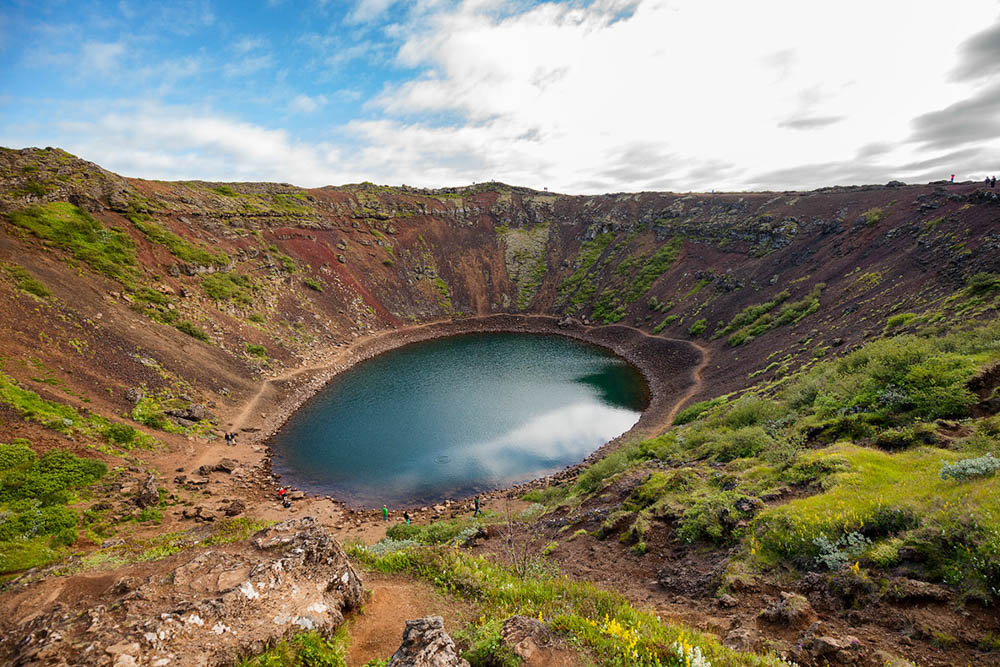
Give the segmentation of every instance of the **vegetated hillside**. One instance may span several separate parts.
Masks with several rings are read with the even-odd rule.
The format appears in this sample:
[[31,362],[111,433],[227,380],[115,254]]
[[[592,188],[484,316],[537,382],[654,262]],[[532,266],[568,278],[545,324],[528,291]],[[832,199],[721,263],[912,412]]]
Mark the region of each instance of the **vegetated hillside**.
[[[999,511],[990,454],[997,453],[995,371],[982,371],[998,358],[996,314],[1000,267],[1000,199],[980,184],[858,186],[786,193],[560,195],[496,183],[432,190],[369,184],[303,189],[288,184],[163,182],[123,178],[57,149],[0,150],[0,430],[4,523],[0,530],[0,571],[15,572],[97,548],[83,569],[134,562],[210,544],[204,534],[161,540],[200,519],[167,509],[204,493],[172,471],[199,467],[228,424],[262,428],[278,397],[311,390],[296,373],[330,364],[331,354],[370,334],[432,322],[506,313],[571,317],[593,327],[616,323],[700,346],[706,362],[678,428],[644,434],[581,474],[529,496],[546,506],[539,524],[552,533],[543,558],[575,576],[614,585],[640,604],[699,623],[741,649],[774,649],[803,663],[877,664],[876,647],[933,663],[937,650],[953,661],[996,664]],[[591,607],[556,608],[541,600],[520,610],[543,616],[601,660],[638,643],[652,665],[685,636],[649,625],[615,600],[601,607],[625,626],[592,625]],[[481,567],[428,550],[390,561],[356,549],[355,555],[373,568],[447,574]],[[224,492],[259,502],[269,489],[259,453],[243,453],[247,475]],[[162,493],[134,511],[126,507],[154,470]],[[494,621],[471,629],[470,650],[484,650],[500,628]],[[479,591],[493,615],[510,609],[498,591]],[[137,520],[145,545],[113,544]],[[717,661],[737,659],[706,637],[697,640]],[[46,478],[38,471],[58,471],[54,488],[38,490],[25,481]],[[616,573],[587,564],[596,555],[626,564]],[[489,539],[478,548],[502,561],[512,556]],[[959,467],[942,479],[942,460]]]

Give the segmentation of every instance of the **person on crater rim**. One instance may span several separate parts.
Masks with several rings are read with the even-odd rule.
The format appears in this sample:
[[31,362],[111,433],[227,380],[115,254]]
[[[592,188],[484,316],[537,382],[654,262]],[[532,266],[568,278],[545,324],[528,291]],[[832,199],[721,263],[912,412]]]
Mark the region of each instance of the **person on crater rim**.
[[382,509],[383,520],[387,522],[389,515],[389,511],[387,507],[387,505],[383,504]]

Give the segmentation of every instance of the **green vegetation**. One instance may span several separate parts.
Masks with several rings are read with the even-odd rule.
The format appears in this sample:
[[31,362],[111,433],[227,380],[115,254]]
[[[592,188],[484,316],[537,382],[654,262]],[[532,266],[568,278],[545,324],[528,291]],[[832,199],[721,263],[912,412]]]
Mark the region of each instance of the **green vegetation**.
[[665,666],[676,667],[693,663],[677,656],[699,653],[714,664],[740,666],[784,665],[776,656],[734,652],[725,648],[714,637],[681,626],[664,623],[653,614],[638,611],[620,595],[600,589],[592,584],[554,575],[522,576],[485,558],[471,556],[459,550],[445,547],[412,547],[383,553],[358,545],[350,553],[369,567],[384,572],[405,572],[431,581],[443,592],[476,602],[484,612],[456,637],[470,640],[471,647],[463,656],[477,665],[510,665],[510,655],[500,651],[499,633],[504,618],[514,614],[540,618],[575,645],[585,647],[597,663],[603,665]]
[[274,524],[274,521],[263,520],[250,517],[238,517],[221,523],[213,535],[204,540],[203,544],[207,546],[219,546],[245,540],[256,533]]
[[[215,530],[206,537],[202,531],[162,533],[148,538],[126,538],[124,542],[99,549],[82,558],[67,570],[71,572],[94,569],[110,569],[136,563],[158,560],[195,547],[219,546],[247,539],[255,533],[275,522],[248,517],[223,520],[215,525]],[[85,515],[94,513],[88,509]]]
[[93,270],[127,285],[132,283],[135,273],[136,259],[135,244],[129,236],[120,230],[106,228],[98,222],[86,211],[72,204],[64,202],[54,202],[33,207],[8,215],[11,222],[55,246],[66,250]]
[[66,404],[41,398],[37,393],[21,387],[9,376],[0,371],[0,404],[8,405],[25,419],[39,423],[46,427],[64,434],[79,436],[89,439],[100,439],[107,443],[123,449],[130,449],[136,446],[151,447],[155,440],[127,425],[112,421],[92,412],[82,415],[74,408]]
[[716,333],[713,337],[717,337],[733,331],[728,340],[729,345],[734,347],[751,342],[768,331],[783,326],[796,324],[801,320],[819,309],[819,297],[826,284],[819,282],[806,297],[798,301],[784,305],[776,317],[770,314],[771,310],[788,298],[788,292],[779,293],[774,300],[758,305],[748,307],[734,318],[728,325]]
[[748,306],[738,314],[724,327],[718,330],[713,334],[712,339],[716,339],[742,329],[747,328],[759,321],[772,310],[790,297],[790,291],[784,290],[777,294],[774,298],[766,302],[760,304]]
[[40,298],[44,298],[51,296],[51,292],[47,289],[45,285],[36,279],[23,267],[17,264],[5,263],[0,263],[0,268],[12,278],[17,288]]
[[664,330],[668,326],[672,324],[680,319],[679,315],[674,315],[668,316],[661,321],[657,326],[653,328],[652,333],[654,334],[658,334]]
[[271,203],[272,207],[281,212],[293,215],[301,215],[309,213],[310,209],[306,202],[305,195],[300,193],[279,193],[271,196]]
[[141,231],[152,241],[169,249],[172,254],[183,261],[202,266],[225,266],[229,264],[230,258],[224,252],[214,253],[192,244],[160,225],[146,218],[141,214],[133,214],[128,217],[137,228]]
[[[578,268],[569,276],[560,283],[557,292],[557,301],[564,301],[569,299],[571,304],[578,305],[590,299],[593,293],[592,274],[596,274],[603,266],[598,267],[596,271],[592,270],[605,249],[614,241],[615,236],[611,232],[596,236],[593,240],[582,242],[576,261]],[[582,298],[578,299],[581,291],[589,287],[589,294]]]
[[209,338],[208,334],[189,321],[184,320],[177,323],[175,327],[180,331],[203,342],[208,342]]
[[252,356],[260,358],[265,358],[268,356],[266,346],[248,343],[244,347],[245,351]]
[[308,288],[314,291],[322,293],[323,289],[322,285],[315,279],[310,277],[303,278],[303,284]]
[[100,461],[78,457],[63,449],[51,449],[39,458],[25,440],[16,440],[11,444],[0,444],[0,574],[22,570],[51,562],[61,556],[62,548],[76,542],[79,517],[66,506],[75,500],[75,492],[100,479],[108,470]]
[[231,187],[223,185],[223,186],[212,187],[213,191],[224,196],[231,197],[237,197],[240,195],[231,188]]
[[861,214],[860,219],[863,225],[868,226],[874,226],[884,219],[885,213],[882,208],[874,208],[867,210]]
[[217,272],[203,277],[200,282],[207,296],[216,301],[232,301],[244,305],[251,304],[256,287],[249,277],[235,272]]
[[541,222],[527,228],[510,229],[506,224],[495,228],[498,240],[503,242],[505,264],[511,281],[517,288],[516,301],[519,311],[528,307],[535,296],[545,277],[547,271],[546,258],[546,251],[549,232],[549,223]]
[[1000,275],[982,272],[972,275],[967,282],[969,293],[975,295],[983,295],[995,292],[1000,292]]
[[607,324],[620,321],[625,317],[626,313],[625,306],[620,303],[616,291],[612,289],[604,289],[593,306],[592,315],[593,319],[600,321]]
[[707,320],[704,318],[702,318],[693,323],[689,328],[688,333],[692,336],[698,336],[706,330],[707,326]]
[[36,181],[28,181],[21,190],[23,194],[38,196],[43,196],[57,189],[53,185]]
[[288,273],[295,273],[300,269],[291,257],[286,254],[280,252],[275,246],[271,245],[268,249],[271,253],[273,257],[281,266],[282,270]]
[[875,272],[867,272],[858,276],[855,280],[853,284],[858,285],[866,289],[869,289],[878,286],[883,281],[883,274],[880,270]]
[[462,542],[476,534],[484,520],[464,519],[439,521],[426,525],[421,525],[400,523],[389,527],[386,532],[387,537],[400,542],[407,541],[417,544],[428,545],[447,544],[455,541]]
[[693,421],[711,409],[726,402],[725,397],[718,397],[693,404],[679,411],[674,420],[673,425],[681,425]]
[[[989,325],[941,336],[904,335],[875,341],[837,360],[821,362],[785,381],[759,387],[737,399],[721,397],[690,406],[678,414],[674,428],[658,437],[621,448],[583,471],[575,484],[533,491],[531,499],[551,505],[575,505],[589,494],[599,493],[620,474],[644,478],[624,503],[622,513],[608,518],[602,536],[629,525],[620,538],[634,544],[642,541],[643,521],[655,518],[672,522],[678,540],[735,546],[736,552],[722,585],[772,570],[829,571],[864,578],[866,568],[893,567],[904,552],[917,553],[906,566],[926,578],[957,586],[967,594],[988,601],[1000,597],[1000,464],[1000,416],[971,422],[964,437],[946,440],[938,434],[936,420],[966,418],[978,398],[966,386],[981,368],[1000,359],[1000,328]],[[782,505],[764,501],[786,495],[790,489],[801,490]]]
[[624,294],[625,303],[632,303],[646,293],[654,282],[673,264],[683,247],[684,238],[674,237],[664,244],[643,263],[636,276],[630,282]]
[[[649,257],[628,257],[619,264],[614,273],[624,278],[625,284],[619,288],[605,288],[594,303],[591,315],[593,319],[606,323],[618,322],[625,317],[627,306],[637,300],[646,293],[654,282],[672,265],[683,246],[683,237],[675,237],[658,249]],[[610,258],[595,270],[580,275],[583,266],[561,284],[560,289],[570,289],[576,280],[575,276],[581,280],[586,279],[587,283],[579,286],[570,301],[571,306],[577,306],[589,300],[593,295],[595,288],[592,281]],[[587,260],[596,259],[594,252],[598,246],[581,249],[581,258],[587,252]],[[622,244],[628,244],[628,236]],[[635,271],[635,277],[629,277]]]
[[167,410],[183,410],[191,405],[189,401],[171,396],[168,390],[155,395],[146,395],[139,399],[133,408],[129,416],[137,422],[147,426],[172,433],[205,435],[212,429],[212,423],[206,419],[190,425],[183,425],[170,419],[167,414]]
[[333,636],[328,638],[314,631],[303,632],[279,641],[260,655],[245,659],[238,663],[240,667],[346,667],[347,633],[347,624],[340,626]]
[[901,313],[889,317],[886,322],[886,330],[889,330],[904,326],[919,316],[915,313]]
[[434,276],[431,280],[432,284],[435,286],[439,293],[439,304],[446,312],[450,312],[452,309],[452,302],[448,285],[440,276]]

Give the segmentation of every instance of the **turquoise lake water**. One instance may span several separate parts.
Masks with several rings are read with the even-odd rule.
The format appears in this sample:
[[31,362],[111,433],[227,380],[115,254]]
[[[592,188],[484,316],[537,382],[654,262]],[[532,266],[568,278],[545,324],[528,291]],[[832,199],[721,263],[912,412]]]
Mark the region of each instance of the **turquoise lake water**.
[[448,497],[459,497],[538,477],[577,462],[604,443],[631,428],[648,402],[648,388],[637,370],[608,351],[559,336],[516,334],[469,334],[408,345],[359,364],[342,373],[296,413],[272,439],[273,467],[285,484],[366,506],[421,505]]

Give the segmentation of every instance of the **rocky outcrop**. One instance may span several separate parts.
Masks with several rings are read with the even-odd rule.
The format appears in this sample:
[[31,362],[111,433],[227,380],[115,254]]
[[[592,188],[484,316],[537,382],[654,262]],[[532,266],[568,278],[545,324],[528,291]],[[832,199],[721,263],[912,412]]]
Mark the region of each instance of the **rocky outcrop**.
[[760,619],[770,623],[801,629],[809,626],[816,620],[817,616],[807,599],[803,595],[782,591],[779,598],[762,610],[759,615]]
[[142,568],[137,567],[118,572],[116,581],[82,608],[71,608],[57,601],[27,622],[7,621],[0,642],[0,663],[23,665],[61,664],[114,666],[153,665],[160,667],[230,664],[235,656],[258,653],[281,637],[309,629],[329,634],[343,622],[345,612],[362,604],[362,581],[335,539],[308,519],[285,521],[258,533],[251,542],[174,557],[172,572],[159,569],[160,574],[143,576]]
[[444,628],[444,622],[442,616],[429,616],[424,618],[406,621],[402,644],[390,659],[388,667],[469,667],[469,663],[457,655],[453,641]]
[[160,501],[159,492],[155,477],[152,473],[148,473],[141,486],[135,499],[136,505],[143,509],[157,505]]
[[538,620],[527,616],[517,615],[507,619],[501,629],[501,643],[521,660],[524,667],[563,666],[582,664],[577,655],[558,637],[554,634],[549,626]]

